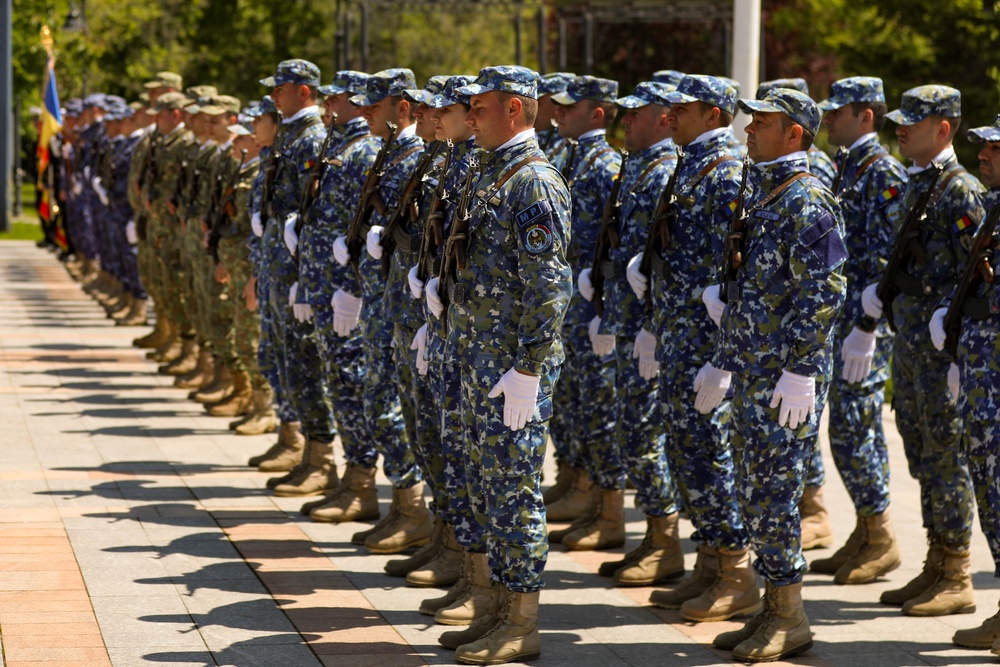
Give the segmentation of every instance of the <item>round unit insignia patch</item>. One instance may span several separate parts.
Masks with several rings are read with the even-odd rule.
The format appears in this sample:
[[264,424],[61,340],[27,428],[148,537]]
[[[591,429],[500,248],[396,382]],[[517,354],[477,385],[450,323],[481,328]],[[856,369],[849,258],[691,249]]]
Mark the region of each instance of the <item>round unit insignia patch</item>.
[[537,254],[548,251],[552,248],[554,241],[553,234],[549,228],[542,224],[534,224],[527,227],[524,232],[524,242],[526,250],[531,254]]

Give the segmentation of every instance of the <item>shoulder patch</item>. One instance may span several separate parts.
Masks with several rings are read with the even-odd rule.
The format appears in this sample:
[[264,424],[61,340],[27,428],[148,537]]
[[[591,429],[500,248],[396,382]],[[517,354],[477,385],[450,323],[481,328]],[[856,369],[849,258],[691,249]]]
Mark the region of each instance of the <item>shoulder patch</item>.
[[529,254],[540,254],[546,252],[552,248],[554,244],[554,236],[548,225],[542,222],[531,224],[523,231],[523,240],[525,248]]
[[966,215],[959,219],[954,225],[954,231],[961,233],[975,224],[974,221],[970,215],[966,214]]
[[551,215],[552,209],[548,202],[544,200],[540,200],[533,203],[526,208],[515,214],[514,219],[518,229],[524,229],[533,222],[547,216]]
[[883,204],[895,198],[900,192],[900,188],[894,186],[887,189],[881,192],[878,196],[878,203]]

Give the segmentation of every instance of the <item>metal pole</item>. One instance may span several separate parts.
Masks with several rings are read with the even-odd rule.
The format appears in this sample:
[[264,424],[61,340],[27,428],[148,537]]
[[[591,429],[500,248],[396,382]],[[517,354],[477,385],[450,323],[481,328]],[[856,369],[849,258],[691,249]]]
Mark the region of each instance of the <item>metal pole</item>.
[[522,65],[523,58],[522,41],[522,12],[519,8],[515,13],[514,20],[515,46],[515,65]]
[[[761,0],[734,0],[734,15],[732,35],[733,40],[731,69],[732,77],[740,83],[741,95],[751,97],[759,84],[760,64],[760,47],[762,39],[761,8]],[[745,141],[745,135],[743,131],[746,121],[745,115],[741,120],[734,122],[733,127],[741,141]]]
[[567,71],[567,36],[566,19],[561,16],[558,19],[558,67],[559,71]]
[[21,128],[21,112],[22,100],[18,94],[15,98],[13,110],[13,189],[13,206],[12,211],[14,216],[19,216],[23,211],[22,189],[23,177]]
[[538,70],[539,74],[543,75],[547,73],[547,39],[546,18],[544,5],[539,7],[537,14],[538,40]]
[[351,16],[349,3],[345,0],[343,24],[344,42],[344,69],[352,69],[351,32]]
[[585,14],[585,53],[584,74],[588,75],[592,74],[594,59],[593,47],[594,33],[594,18],[592,13],[589,12]]
[[361,71],[367,72],[369,68],[369,34],[368,30],[369,16],[369,3],[366,1],[361,3]]
[[10,206],[12,134],[11,130],[12,84],[12,0],[0,0],[0,52],[0,231],[9,231],[11,227]]

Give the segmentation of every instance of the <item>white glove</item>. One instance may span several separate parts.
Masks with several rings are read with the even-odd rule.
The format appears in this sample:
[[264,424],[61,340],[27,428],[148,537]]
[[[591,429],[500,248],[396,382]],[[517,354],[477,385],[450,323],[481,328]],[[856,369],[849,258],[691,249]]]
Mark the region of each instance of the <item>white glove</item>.
[[336,239],[334,243],[333,250],[335,260],[342,266],[346,266],[350,259],[350,253],[349,253],[346,241],[346,237],[342,236]]
[[358,326],[362,304],[362,298],[353,296],[339,288],[334,294],[331,303],[334,309],[334,319],[333,323],[335,334],[346,338]]
[[656,336],[643,328],[637,335],[634,342],[632,358],[638,359],[640,376],[646,380],[651,380],[659,373],[660,363],[656,361],[655,354],[656,347],[658,342]]
[[533,415],[537,402],[537,396],[540,378],[536,376],[523,374],[512,368],[505,373],[488,394],[489,398],[495,398],[504,393],[504,425],[509,427],[513,431],[522,429]]
[[407,275],[409,288],[415,300],[419,300],[423,294],[424,286],[424,282],[417,277],[418,266],[412,266]]
[[85,166],[83,170],[83,173],[85,180],[90,181],[91,179],[91,171],[89,166]]
[[91,181],[92,186],[100,201],[105,206],[109,206],[109,201],[107,192],[102,185],[101,178],[99,177],[94,177]]
[[125,227],[125,233],[127,241],[130,245],[137,245],[139,241],[137,234],[136,222],[133,220],[129,220]]
[[594,353],[599,357],[603,358],[612,352],[615,347],[615,335],[598,334],[598,332],[601,322],[600,316],[595,316],[589,324],[588,332]]
[[288,305],[291,307],[295,305],[297,297],[298,282],[296,281],[292,286],[289,293],[288,300]]
[[313,312],[311,304],[294,304],[292,307],[294,317],[301,323],[309,322],[313,317]]
[[781,376],[776,383],[770,407],[775,408],[780,407],[778,422],[779,426],[787,426],[793,430],[806,421],[809,415],[815,412],[815,379],[811,377],[806,377],[783,370]]
[[695,408],[701,414],[708,414],[717,408],[723,401],[730,387],[732,375],[730,372],[715,368],[711,363],[705,363],[696,375],[693,388],[696,393],[695,402]]
[[862,293],[861,300],[863,310],[871,318],[878,320],[882,318],[884,305],[876,294],[877,286],[877,282],[867,286]]
[[950,401],[951,405],[956,405],[957,403],[960,391],[960,376],[959,367],[954,363],[952,363],[949,368],[947,376],[948,384],[952,397]]
[[298,217],[298,213],[290,213],[285,220],[283,236],[285,244],[292,256],[296,255],[299,240],[295,228]]
[[841,355],[844,365],[842,377],[849,383],[858,383],[865,379],[871,371],[873,359],[876,347],[876,333],[868,333],[854,327],[851,332],[844,340],[841,351]]
[[254,211],[251,217],[251,225],[253,234],[259,238],[263,237],[263,227],[259,211]]
[[595,291],[591,279],[591,271],[590,267],[582,270],[578,277],[577,285],[581,296],[588,301],[592,301],[594,297]]
[[642,274],[639,268],[644,253],[639,253],[628,262],[626,272],[626,277],[633,291],[640,300],[645,298],[645,295],[648,288],[648,278]]
[[73,183],[72,192],[76,195],[80,195],[82,192],[82,184],[80,179],[73,178]]
[[935,310],[929,323],[929,330],[932,343],[936,350],[943,351],[947,336],[944,327],[944,318],[947,312],[947,308],[940,308]]
[[708,286],[703,292],[702,299],[708,313],[717,327],[721,325],[721,318],[726,305],[721,299],[720,294],[721,286],[717,284]]
[[438,294],[439,281],[439,277],[434,277],[427,281],[425,288],[427,302],[432,314],[437,318],[441,318],[444,312],[445,307]]
[[383,230],[383,226],[372,226],[369,231],[366,237],[366,245],[368,253],[376,260],[381,260],[383,255],[383,249],[380,242],[381,238],[381,234]]
[[417,331],[411,343],[410,349],[416,351],[416,368],[420,376],[426,376],[429,368],[429,363],[425,358],[426,340],[428,327],[425,322]]

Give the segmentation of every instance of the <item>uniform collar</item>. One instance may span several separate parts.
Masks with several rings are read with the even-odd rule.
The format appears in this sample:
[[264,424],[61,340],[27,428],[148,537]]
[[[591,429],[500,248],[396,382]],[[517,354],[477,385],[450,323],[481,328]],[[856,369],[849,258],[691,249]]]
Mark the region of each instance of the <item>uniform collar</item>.
[[927,165],[923,167],[920,167],[915,164],[907,168],[907,173],[911,175],[917,174],[923,172],[933,163],[943,164],[951,159],[956,157],[956,154],[953,145],[949,145],[940,153]]
[[293,123],[298,120],[311,115],[319,116],[320,114],[318,105],[312,105],[304,108],[295,113],[291,117],[282,119],[282,124],[287,125]]
[[691,142],[690,142],[689,146],[693,146],[698,144],[705,143],[730,131],[730,127],[721,127],[704,132]]
[[494,152],[499,152],[512,147],[518,144],[524,143],[536,135],[534,128],[530,128],[517,134],[507,142],[497,148]]
[[870,141],[873,140],[878,141],[878,135],[875,131],[864,135],[859,138],[847,149],[849,153],[860,147]]

